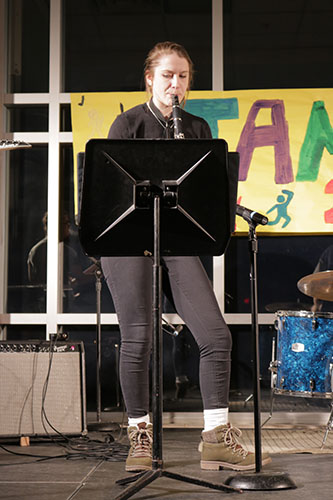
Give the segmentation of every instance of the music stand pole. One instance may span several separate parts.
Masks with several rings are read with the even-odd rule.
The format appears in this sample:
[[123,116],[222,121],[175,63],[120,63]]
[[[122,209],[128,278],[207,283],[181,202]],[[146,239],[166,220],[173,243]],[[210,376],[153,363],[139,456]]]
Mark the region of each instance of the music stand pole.
[[100,423],[101,421],[101,298],[102,276],[102,271],[99,262],[95,271],[96,285],[96,349],[96,396],[97,418],[97,422]]
[[160,250],[160,195],[154,196],[154,244],[153,267],[153,278],[152,282],[153,290],[153,337],[152,360],[152,368],[153,372],[152,383],[152,399],[153,421],[153,443],[152,470],[157,469],[163,465],[162,454],[162,430],[163,424],[162,420],[163,410],[163,400],[161,396],[163,393],[163,377],[162,373],[163,367],[162,319],[162,308],[161,304],[162,300],[162,274]]

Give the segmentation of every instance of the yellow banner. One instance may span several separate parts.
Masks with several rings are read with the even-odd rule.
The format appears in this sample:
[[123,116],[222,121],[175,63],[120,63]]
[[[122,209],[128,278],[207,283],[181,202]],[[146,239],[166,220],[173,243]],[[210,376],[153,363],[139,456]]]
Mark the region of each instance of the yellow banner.
[[[238,203],[248,208],[266,215],[269,219],[268,225],[257,229],[263,233],[293,234],[306,233],[330,233],[333,227],[333,132],[330,119],[333,115],[333,89],[279,89],[275,90],[258,90],[217,92],[213,91],[193,91],[188,94],[185,110],[207,119],[214,137],[226,139],[230,151],[240,151],[240,171],[238,187]],[[75,174],[77,174],[77,160],[85,150],[86,142],[91,138],[103,138],[107,136],[110,126],[118,114],[148,99],[145,92],[120,92],[116,93],[76,93],[71,95],[71,105]],[[247,232],[248,227],[246,222],[237,217],[236,232]],[[78,206],[78,196],[77,175],[75,175],[76,211]]]

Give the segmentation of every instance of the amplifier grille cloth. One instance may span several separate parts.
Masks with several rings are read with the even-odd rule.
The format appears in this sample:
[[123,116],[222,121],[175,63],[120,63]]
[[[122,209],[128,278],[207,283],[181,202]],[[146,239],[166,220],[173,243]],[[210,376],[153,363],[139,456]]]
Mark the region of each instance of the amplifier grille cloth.
[[47,422],[42,416],[42,410],[43,388],[48,374],[50,352],[6,352],[0,353],[0,379],[1,383],[0,400],[0,435],[4,436],[39,435],[56,434],[52,427],[62,434],[74,434],[81,433],[84,429],[84,401],[82,400],[81,353],[77,351],[73,352],[54,352],[43,408],[51,426]]

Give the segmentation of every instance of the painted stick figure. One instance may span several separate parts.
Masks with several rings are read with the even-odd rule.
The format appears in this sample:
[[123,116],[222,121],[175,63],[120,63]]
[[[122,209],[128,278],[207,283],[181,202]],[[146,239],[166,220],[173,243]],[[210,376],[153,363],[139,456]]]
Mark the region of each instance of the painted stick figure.
[[268,225],[275,225],[280,222],[281,218],[286,219],[282,226],[282,228],[286,227],[291,221],[291,217],[287,213],[287,207],[294,195],[294,193],[290,191],[286,190],[282,190],[286,197],[282,195],[278,195],[276,199],[278,203],[277,203],[266,212],[267,214],[271,212],[276,209],[277,213],[275,220],[268,222]]

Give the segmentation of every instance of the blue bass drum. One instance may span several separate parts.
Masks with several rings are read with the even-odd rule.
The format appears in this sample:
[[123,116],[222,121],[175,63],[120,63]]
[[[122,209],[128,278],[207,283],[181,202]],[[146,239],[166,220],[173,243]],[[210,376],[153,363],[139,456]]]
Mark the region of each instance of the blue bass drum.
[[285,394],[306,397],[332,398],[333,394],[333,313],[314,313],[306,311],[277,311],[277,327],[278,331],[277,342],[276,368],[277,372],[274,393]]

